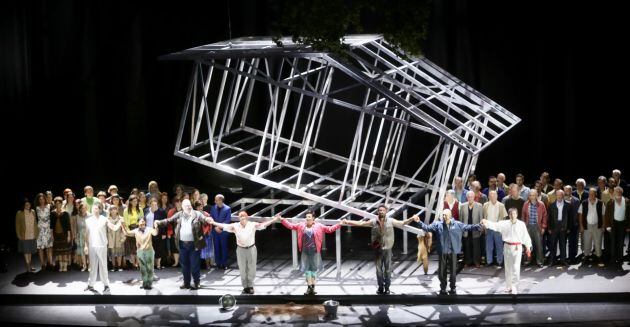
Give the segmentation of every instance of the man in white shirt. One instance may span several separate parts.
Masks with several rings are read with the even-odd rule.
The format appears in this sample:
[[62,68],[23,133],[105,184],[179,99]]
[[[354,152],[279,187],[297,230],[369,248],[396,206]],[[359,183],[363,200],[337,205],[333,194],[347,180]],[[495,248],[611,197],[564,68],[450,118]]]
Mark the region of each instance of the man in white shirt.
[[584,253],[584,262],[593,262],[592,254],[592,250],[594,246],[598,265],[603,266],[602,257],[603,213],[603,202],[597,198],[597,188],[590,188],[589,190],[588,199],[584,200],[579,207],[578,212],[580,231],[582,233],[583,237],[582,249]]
[[238,212],[239,222],[227,224],[219,223],[212,221],[211,224],[218,227],[222,227],[223,231],[234,233],[236,237],[237,249],[237,261],[243,289],[242,294],[254,294],[253,286],[256,273],[257,251],[255,244],[255,231],[262,230],[279,219],[272,219],[263,223],[259,223],[248,221],[248,214],[244,211]]
[[85,242],[84,251],[88,254],[91,267],[86,291],[90,291],[95,292],[94,286],[98,274],[104,285],[104,293],[110,292],[107,266],[107,248],[108,244],[107,233],[107,227],[113,230],[117,230],[121,227],[119,223],[115,225],[109,222],[107,218],[101,214],[104,205],[99,201],[95,201],[92,207],[92,213],[85,221],[86,228],[85,233]]
[[[180,254],[180,262],[182,266],[183,279],[184,283],[179,288],[184,289],[196,290],[200,288],[200,257],[201,249],[206,247],[206,244],[202,227],[204,223],[210,223],[213,219],[204,217],[201,212],[193,210],[190,200],[186,199],[182,201],[182,211],[175,214],[170,218],[161,220],[154,220],[154,224],[158,227],[171,223],[175,223],[174,229],[176,242],[175,242]],[[194,283],[194,285],[191,285],[191,276]]]
[[520,279],[520,266],[523,247],[524,246],[528,257],[531,257],[532,242],[524,222],[518,219],[518,212],[514,207],[509,210],[510,220],[505,220],[497,222],[493,222],[485,219],[481,223],[488,229],[501,233],[504,244],[504,256],[506,283],[507,287],[506,292],[513,294],[517,294],[517,285]]
[[614,189],[614,197],[606,205],[604,215],[604,223],[606,231],[610,234],[610,260],[613,267],[619,270],[622,270],[622,259],[624,243],[626,233],[630,231],[630,200],[623,196],[624,189],[616,185]]

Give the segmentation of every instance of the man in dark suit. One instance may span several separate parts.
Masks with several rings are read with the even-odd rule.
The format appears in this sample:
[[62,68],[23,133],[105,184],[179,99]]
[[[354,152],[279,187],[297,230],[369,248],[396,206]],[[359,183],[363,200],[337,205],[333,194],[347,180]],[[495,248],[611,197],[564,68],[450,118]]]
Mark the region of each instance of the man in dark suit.
[[[548,222],[550,237],[550,266],[558,263],[562,265],[566,265],[567,234],[570,232],[570,211],[571,204],[564,199],[564,190],[555,190],[555,196],[556,200],[549,205],[549,222]],[[560,260],[556,263],[557,248],[559,244],[560,248]]]
[[[569,264],[573,264],[577,263],[578,247],[579,228],[578,211],[582,202],[575,196],[571,186],[567,185],[564,188],[565,197],[565,201],[570,204],[569,214],[569,218],[567,222],[568,236],[567,234],[568,250],[568,257],[567,259]],[[588,197],[586,195],[585,199]]]

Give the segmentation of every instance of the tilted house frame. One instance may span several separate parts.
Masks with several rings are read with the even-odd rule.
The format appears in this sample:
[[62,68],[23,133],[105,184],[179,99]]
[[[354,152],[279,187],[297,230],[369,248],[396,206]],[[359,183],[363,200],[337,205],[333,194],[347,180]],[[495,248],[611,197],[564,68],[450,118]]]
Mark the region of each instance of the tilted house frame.
[[[378,206],[385,203],[390,209],[389,214],[425,211],[424,220],[441,210],[444,193],[455,176],[467,176],[475,171],[478,154],[518,123],[520,119],[499,105],[423,57],[401,57],[400,52],[379,35],[348,35],[343,40],[349,49],[342,55],[322,52],[284,38],[280,47],[268,37],[247,37],[202,46],[166,55],[162,59],[192,61],[193,67],[176,143],[175,155],[263,185],[260,195],[272,190],[278,198],[260,196],[238,200],[241,208],[250,209],[253,219],[278,213],[302,217],[309,208],[319,208],[321,222],[328,223],[353,216],[373,218]],[[407,160],[401,165],[401,157],[418,152],[414,161]],[[405,227],[409,231],[418,233],[416,228]]]

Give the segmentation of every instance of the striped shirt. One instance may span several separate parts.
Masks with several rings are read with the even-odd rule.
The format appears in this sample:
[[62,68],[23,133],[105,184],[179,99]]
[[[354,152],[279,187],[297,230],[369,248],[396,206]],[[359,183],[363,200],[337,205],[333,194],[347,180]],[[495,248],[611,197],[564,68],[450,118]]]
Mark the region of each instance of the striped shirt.
[[529,221],[528,223],[532,225],[536,225],[537,223],[537,216],[538,212],[537,211],[538,203],[530,203],[529,208]]

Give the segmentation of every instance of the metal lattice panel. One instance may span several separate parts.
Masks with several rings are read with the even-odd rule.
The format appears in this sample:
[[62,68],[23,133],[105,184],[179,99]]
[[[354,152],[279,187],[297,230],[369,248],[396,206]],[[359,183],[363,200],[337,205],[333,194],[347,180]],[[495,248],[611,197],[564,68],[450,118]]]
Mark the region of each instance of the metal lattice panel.
[[[194,61],[174,155],[262,184],[283,198],[266,202],[262,199],[249,201],[247,209],[255,209],[255,217],[275,212],[303,214],[307,208],[315,204],[321,209],[321,216],[331,219],[345,218],[352,214],[371,218],[379,204],[389,204],[391,214],[404,209],[432,213],[439,209],[445,189],[454,176],[473,173],[479,153],[519,122],[519,118],[424,58],[402,59],[396,55],[396,50],[379,35],[348,35],[343,41],[350,47],[344,57],[317,51],[283,38],[283,47],[279,47],[269,38],[244,38],[202,46],[167,55],[162,58]],[[399,164],[403,154],[424,150],[418,164]],[[333,121],[337,122],[334,129],[328,126]],[[340,120],[346,128],[338,128]]]

